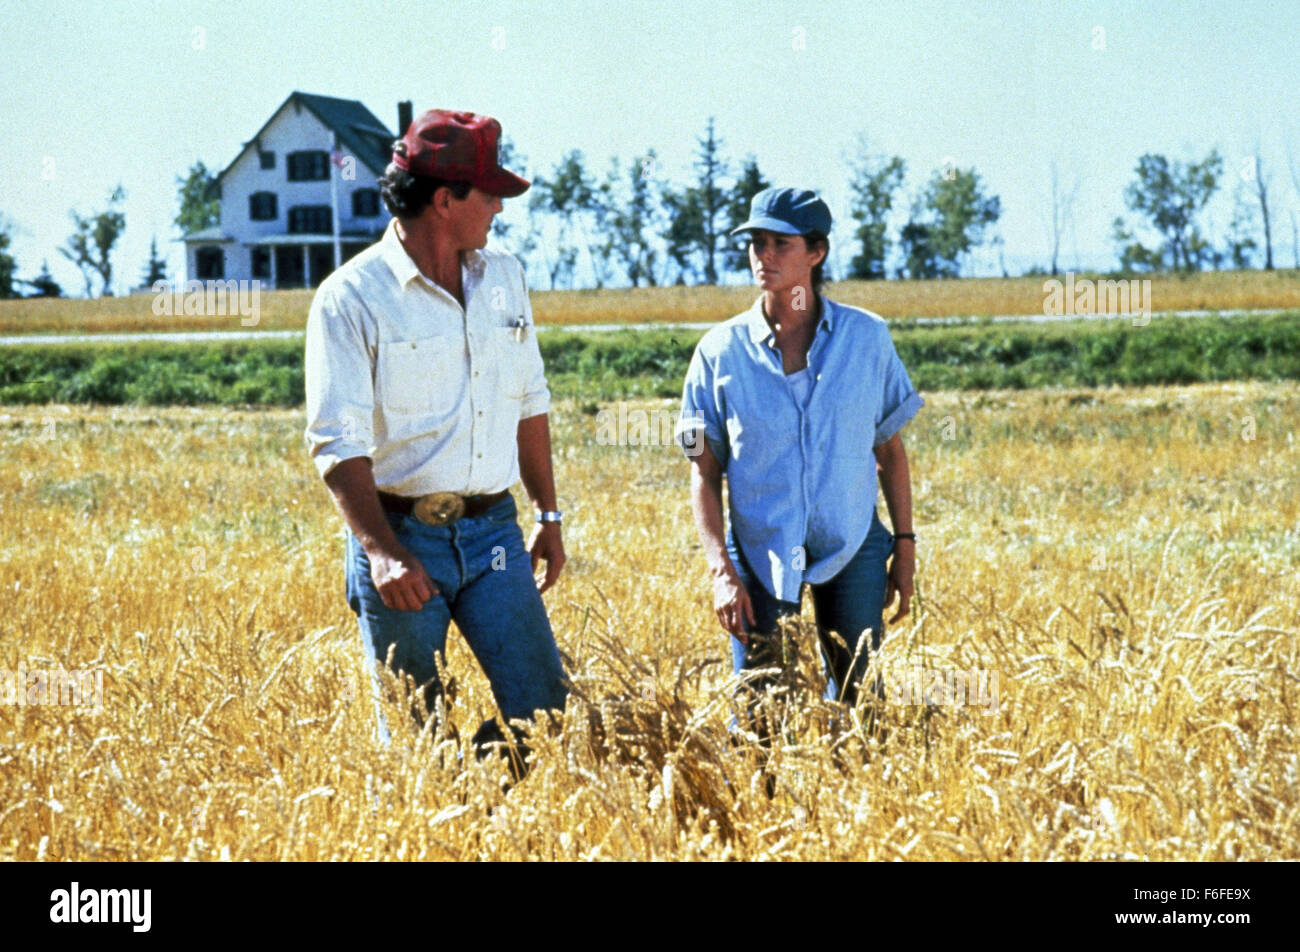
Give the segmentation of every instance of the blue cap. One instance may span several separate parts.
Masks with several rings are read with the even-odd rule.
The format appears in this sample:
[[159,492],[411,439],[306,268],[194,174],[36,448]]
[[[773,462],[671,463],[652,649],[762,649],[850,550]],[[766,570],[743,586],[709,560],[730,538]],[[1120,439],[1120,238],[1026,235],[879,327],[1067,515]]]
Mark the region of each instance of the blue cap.
[[731,231],[732,235],[751,230],[760,229],[785,234],[807,234],[814,231],[829,236],[833,218],[826,203],[814,192],[808,189],[780,188],[772,187],[757,193],[752,199],[750,217],[746,222]]

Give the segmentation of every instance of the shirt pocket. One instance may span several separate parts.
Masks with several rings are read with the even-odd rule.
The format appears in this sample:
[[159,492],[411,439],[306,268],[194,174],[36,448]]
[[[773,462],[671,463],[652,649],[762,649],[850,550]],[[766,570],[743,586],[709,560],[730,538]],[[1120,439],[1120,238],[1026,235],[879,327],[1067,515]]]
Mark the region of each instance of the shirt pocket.
[[491,355],[496,367],[501,394],[509,400],[517,403],[525,397],[530,378],[531,364],[529,360],[531,349],[530,336],[536,331],[531,324],[524,328],[522,338],[517,327],[506,325],[494,326],[491,330]]
[[400,415],[425,414],[436,417],[444,416],[453,410],[459,397],[464,377],[465,347],[463,339],[454,335],[441,335],[421,339],[381,343],[378,350],[375,387],[377,400],[385,411]]

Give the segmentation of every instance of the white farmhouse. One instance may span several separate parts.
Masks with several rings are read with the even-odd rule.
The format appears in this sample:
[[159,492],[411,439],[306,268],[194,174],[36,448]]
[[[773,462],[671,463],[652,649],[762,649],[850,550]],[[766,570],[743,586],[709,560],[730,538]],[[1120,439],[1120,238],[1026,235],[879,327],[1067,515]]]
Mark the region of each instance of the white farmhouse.
[[[390,159],[394,135],[359,101],[293,92],[217,178],[221,224],[184,236],[188,279],[260,280],[265,288],[316,287],[334,268],[378,239],[390,218],[379,197],[377,181]],[[399,125],[403,130],[410,123],[411,103],[399,103]]]

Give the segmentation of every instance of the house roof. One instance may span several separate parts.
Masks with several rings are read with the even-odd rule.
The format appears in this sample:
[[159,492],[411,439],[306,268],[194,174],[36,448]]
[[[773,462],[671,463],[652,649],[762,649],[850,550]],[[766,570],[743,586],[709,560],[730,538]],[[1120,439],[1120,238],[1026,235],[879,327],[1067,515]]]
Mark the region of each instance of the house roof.
[[376,175],[381,175],[391,158],[391,145],[396,136],[359,101],[311,94],[295,91],[275,110],[253,138],[245,142],[238,155],[217,177],[218,183],[250,146],[257,142],[271,122],[288,104],[295,102],[312,112],[323,124],[337,134],[340,147],[356,157]]
[[197,241],[221,243],[234,241],[233,238],[225,234],[220,225],[214,225],[196,232],[185,234],[181,240],[188,241]]
[[[261,237],[243,242],[249,246],[271,246],[317,244],[333,244],[333,234],[301,233],[285,233]],[[338,237],[341,242],[355,243],[358,239],[371,243],[382,237],[383,231],[372,232],[356,231],[342,231]]]

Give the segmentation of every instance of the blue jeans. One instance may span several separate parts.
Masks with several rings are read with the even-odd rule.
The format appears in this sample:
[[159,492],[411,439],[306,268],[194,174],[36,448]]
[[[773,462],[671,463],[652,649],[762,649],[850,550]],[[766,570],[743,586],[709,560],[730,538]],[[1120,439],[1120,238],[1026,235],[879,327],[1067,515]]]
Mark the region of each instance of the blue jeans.
[[[849,706],[856,703],[859,686],[868,663],[870,651],[879,650],[883,628],[884,600],[888,581],[887,560],[893,548],[893,537],[875,512],[865,540],[848,564],[834,577],[825,583],[811,586],[815,616],[824,659],[831,681],[827,691],[827,697],[841,697]],[[779,616],[800,614],[801,606],[797,603],[776,599],[758,580],[728,531],[727,549],[754,607],[755,626],[745,623],[747,631],[774,633]],[[732,636],[733,669],[738,674],[747,669],[764,666],[764,660]],[[858,646],[868,628],[871,633],[869,644]],[[842,646],[829,636],[834,631],[845,642]]]
[[[351,532],[347,535],[346,588],[348,603],[358,616],[364,649],[371,665],[386,662],[392,649],[392,670],[400,677],[407,674],[422,688],[426,711],[433,712],[442,688],[434,656],[444,656],[449,623],[454,619],[486,675],[501,715],[508,722],[514,718],[531,719],[537,710],[563,710],[568,689],[557,648],[516,519],[517,507],[510,496],[480,515],[433,528],[411,516],[386,514],[399,540],[422,564],[439,591],[418,612],[387,608],[372,581],[369,558]],[[476,743],[502,739],[494,721],[487,721],[476,736]],[[381,712],[379,719],[380,740],[386,741],[389,735]],[[422,719],[417,707],[411,712],[419,723]]]

